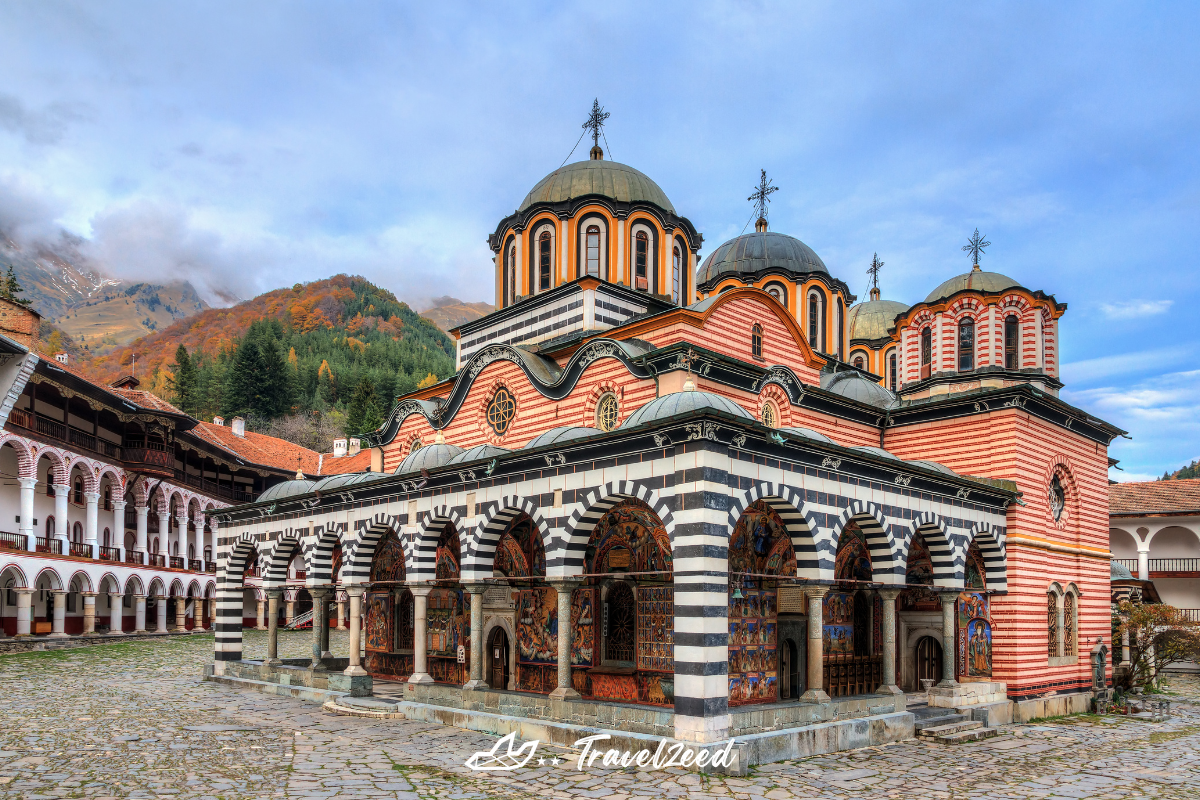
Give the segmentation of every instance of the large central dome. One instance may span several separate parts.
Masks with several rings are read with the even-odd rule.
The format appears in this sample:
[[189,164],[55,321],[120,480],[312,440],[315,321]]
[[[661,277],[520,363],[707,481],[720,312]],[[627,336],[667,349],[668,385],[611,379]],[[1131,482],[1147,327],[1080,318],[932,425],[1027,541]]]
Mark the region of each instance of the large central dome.
[[649,203],[673,214],[676,210],[661,188],[646,175],[627,165],[600,159],[595,159],[566,165],[551,173],[537,183],[525,198],[518,209],[518,213],[538,203],[556,203],[589,195],[598,195],[623,203]]
[[757,274],[772,268],[779,268],[794,274],[805,274],[815,272],[829,273],[821,258],[808,246],[798,239],[781,233],[766,231],[757,231],[736,237],[719,246],[701,265],[697,274],[697,286],[702,287],[727,274]]

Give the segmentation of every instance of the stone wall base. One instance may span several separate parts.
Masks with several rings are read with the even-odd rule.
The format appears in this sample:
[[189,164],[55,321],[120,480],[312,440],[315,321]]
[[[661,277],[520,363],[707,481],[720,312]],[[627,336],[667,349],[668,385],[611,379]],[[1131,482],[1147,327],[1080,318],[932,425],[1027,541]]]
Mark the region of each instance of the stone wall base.
[[250,660],[217,662],[206,667],[204,679],[278,695],[297,697],[315,702],[323,702],[344,695],[363,697],[371,695],[373,683],[370,675],[348,676],[341,673],[348,665],[348,659],[324,659],[324,670],[311,670],[309,659],[285,659],[278,665],[267,666],[262,661]]
[[74,635],[63,638],[28,637],[0,639],[0,655],[4,654],[66,649],[128,642],[133,641],[160,640],[175,636],[212,635],[209,631],[172,631],[164,633],[123,633],[114,635],[100,634],[90,636]]
[[1012,702],[1012,723],[1028,723],[1035,719],[1091,712],[1092,701],[1094,696],[1092,692],[1079,692],[1079,693],[1059,695],[1043,698]]
[[1007,685],[1003,682],[969,682],[950,687],[932,686],[928,693],[928,705],[932,707],[951,708],[985,705],[1007,701]]

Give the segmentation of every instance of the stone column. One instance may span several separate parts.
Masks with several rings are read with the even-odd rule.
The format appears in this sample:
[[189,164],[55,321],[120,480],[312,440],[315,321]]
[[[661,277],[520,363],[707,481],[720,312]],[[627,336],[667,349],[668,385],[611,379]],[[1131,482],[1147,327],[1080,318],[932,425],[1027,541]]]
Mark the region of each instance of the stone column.
[[212,558],[215,563],[217,561],[218,545],[218,522],[213,516],[208,519],[208,526],[211,533],[211,546]]
[[955,603],[958,598],[958,592],[954,593],[942,593],[939,598],[942,606],[943,628],[942,633],[943,655],[943,680],[936,685],[940,687],[957,687],[955,666],[956,656],[956,634]]
[[[470,663],[469,679],[463,688],[470,690],[480,690],[489,688],[487,683],[483,679],[483,596],[487,587],[481,584],[469,585],[466,589],[470,597]],[[560,621],[559,628],[561,632],[563,626]]]
[[122,635],[122,621],[123,611],[122,606],[123,598],[123,594],[119,593],[108,593],[110,604],[110,635]]
[[259,599],[256,602],[256,630],[265,630],[267,626],[265,617],[266,615],[265,600]]
[[85,543],[91,547],[91,555],[93,559],[98,557],[98,513],[100,492],[84,492],[86,506],[84,536]]
[[345,610],[346,602],[339,599],[336,604],[337,610],[336,615],[333,622],[332,627],[336,629],[341,629],[343,626],[343,621],[345,617]]
[[337,590],[331,588],[322,603],[321,616],[320,642],[322,658],[329,658],[333,655],[330,650],[329,643],[330,638],[329,633],[330,629],[329,622],[331,598]]
[[65,619],[67,592],[57,590],[52,592],[53,596],[52,631],[50,635],[51,638],[66,638],[65,627]]
[[55,496],[55,523],[54,538],[63,542],[63,555],[68,552],[66,542],[69,538],[68,503],[70,488],[67,484],[54,484]]
[[285,615],[287,623],[290,625],[295,616],[295,602],[292,600],[286,600],[286,608]]
[[143,553],[143,564],[148,563],[144,554],[148,552],[147,545],[147,537],[148,525],[147,523],[149,508],[148,506],[135,506],[136,520],[136,528],[135,549]]
[[179,556],[184,559],[184,569],[188,567],[187,561],[189,557],[188,548],[189,543],[188,524],[188,517],[186,512],[176,516],[177,534],[177,539],[179,543]]
[[830,698],[823,688],[823,599],[828,591],[828,587],[807,587],[805,591],[808,603],[807,689],[799,699],[803,702],[816,703],[829,703]]
[[138,594],[134,596],[135,598],[135,633],[143,634],[146,633],[146,595],[142,594]]
[[1142,581],[1149,581],[1149,570],[1148,566],[1149,556],[1149,548],[1147,544],[1144,549],[1139,543],[1139,548],[1137,553],[1138,563],[1138,579]]
[[158,513],[159,525],[159,534],[160,544],[162,548],[160,552],[164,553],[166,557],[166,565],[170,566],[171,546],[171,540],[169,532],[169,526],[170,516],[169,511]]
[[268,598],[268,612],[267,616],[268,632],[267,657],[265,664],[271,666],[283,663],[278,657],[278,611],[279,603],[282,593],[282,589],[267,589],[266,593]]
[[95,609],[97,592],[83,592],[83,636],[95,636]]
[[123,500],[113,500],[113,541],[112,546],[118,548],[119,556],[123,561],[125,554],[125,522],[124,520],[127,503]]
[[[571,627],[570,623],[571,601],[574,588],[581,582],[577,579],[571,580],[558,580],[553,582],[557,595],[558,639],[558,687],[548,695],[551,699],[562,700],[575,700],[581,697],[573,687],[571,677]],[[482,628],[479,636],[482,638]]]
[[176,612],[176,621],[175,632],[186,632],[186,597],[182,596],[175,598]]
[[208,630],[212,631],[216,631],[216,597],[211,597],[206,600],[208,607],[209,626]]
[[163,634],[168,633],[167,624],[167,605],[169,598],[165,596],[160,596],[156,598],[156,633]]
[[895,589],[883,589],[878,591],[882,599],[882,638],[883,642],[882,663],[882,682],[876,693],[888,695],[903,695],[902,691],[896,684],[896,602],[901,590]]
[[1123,629],[1121,636],[1121,666],[1129,666],[1131,661],[1131,655],[1130,638],[1128,629]]
[[26,637],[30,636],[31,626],[32,596],[33,590],[25,588],[14,589],[17,595],[16,637]]
[[34,528],[34,510],[35,488],[38,480],[34,477],[22,477],[18,479],[20,486],[20,511],[19,534],[26,536],[26,547],[32,552],[36,546],[36,532]]
[[361,664],[361,615],[363,586],[347,586],[346,590],[349,600],[349,646],[348,651],[349,665],[342,673],[348,676],[360,676],[368,674]]
[[328,588],[310,588],[310,594],[313,599],[313,616],[312,620],[313,640],[311,670],[322,669],[322,658],[328,654],[325,649],[326,645],[322,638],[322,630],[326,623]]
[[431,588],[426,586],[410,587],[414,597],[414,670],[408,682],[416,684],[434,683],[427,671],[427,602]]

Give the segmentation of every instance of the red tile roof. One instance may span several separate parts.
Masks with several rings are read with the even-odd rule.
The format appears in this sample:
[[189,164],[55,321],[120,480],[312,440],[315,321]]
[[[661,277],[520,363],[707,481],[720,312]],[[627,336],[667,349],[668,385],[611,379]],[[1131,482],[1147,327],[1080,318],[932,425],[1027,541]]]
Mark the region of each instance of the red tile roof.
[[298,468],[310,476],[318,474],[319,454],[312,450],[281,439],[247,431],[240,437],[234,434],[232,428],[207,422],[199,422],[191,433],[236,455],[248,462],[294,472]]
[[339,474],[357,473],[367,471],[371,466],[371,449],[364,449],[352,456],[346,456],[335,458],[331,452],[323,454],[321,470],[320,474],[325,476]]
[[1200,514],[1200,478],[1132,483],[1121,483],[1110,485],[1109,492],[1110,515],[1196,514]]
[[122,397],[129,401],[149,410],[185,415],[185,413],[170,403],[147,391],[109,387],[102,387],[115,394]]

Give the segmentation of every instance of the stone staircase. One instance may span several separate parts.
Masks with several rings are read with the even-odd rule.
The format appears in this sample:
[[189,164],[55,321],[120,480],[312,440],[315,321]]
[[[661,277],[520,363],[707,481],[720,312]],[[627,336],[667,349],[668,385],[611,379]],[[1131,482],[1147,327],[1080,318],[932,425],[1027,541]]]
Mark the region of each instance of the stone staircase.
[[920,738],[932,739],[943,744],[957,744],[991,738],[999,734],[998,729],[987,727],[983,722],[970,719],[965,715],[957,713],[948,709],[927,707],[916,709],[911,709],[915,717],[914,730]]

